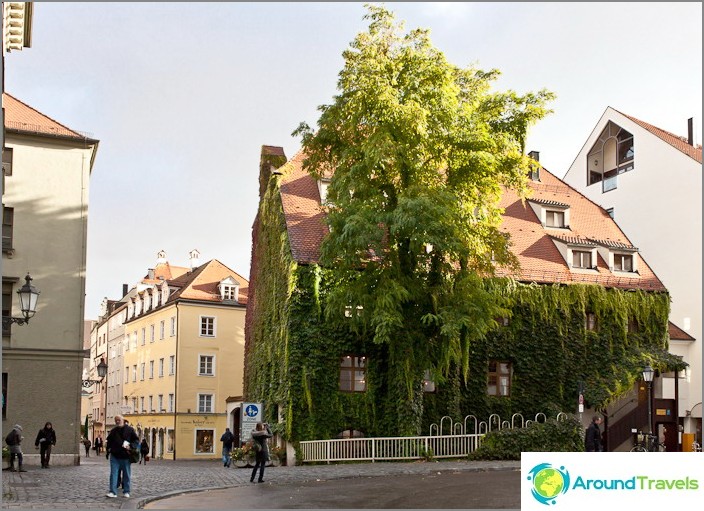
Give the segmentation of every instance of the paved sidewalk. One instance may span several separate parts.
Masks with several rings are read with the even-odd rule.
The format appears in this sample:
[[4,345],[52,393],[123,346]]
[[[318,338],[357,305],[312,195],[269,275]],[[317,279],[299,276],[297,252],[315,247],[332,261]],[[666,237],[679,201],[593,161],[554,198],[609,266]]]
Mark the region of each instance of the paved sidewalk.
[[[249,485],[251,469],[225,468],[218,460],[198,461],[151,461],[146,465],[132,465],[133,482],[130,500],[122,498],[110,499],[104,497],[108,490],[109,464],[105,457],[81,458],[81,466],[53,467],[47,470],[30,466],[25,473],[2,471],[3,493],[2,508],[13,509],[111,509],[122,508],[133,509],[142,508],[147,502],[188,492],[227,488]],[[287,484],[355,477],[373,477],[389,475],[418,474],[446,471],[471,471],[512,470],[520,469],[520,462],[493,462],[441,461],[436,462],[388,463],[364,463],[266,468],[265,475],[268,484]]]

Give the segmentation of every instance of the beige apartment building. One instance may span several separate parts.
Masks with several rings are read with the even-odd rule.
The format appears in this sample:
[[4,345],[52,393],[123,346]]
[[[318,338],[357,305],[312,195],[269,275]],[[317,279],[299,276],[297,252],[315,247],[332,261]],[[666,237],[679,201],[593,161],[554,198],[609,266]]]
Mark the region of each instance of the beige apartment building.
[[[40,292],[36,313],[27,324],[2,324],[3,430],[9,430],[16,422],[22,425],[27,439],[32,439],[45,422],[52,421],[57,434],[57,442],[52,455],[52,464],[78,464],[81,418],[81,380],[84,358],[84,309],[89,180],[98,148],[98,141],[66,127],[11,95],[3,93],[5,135],[3,149],[3,221],[2,268],[3,290],[2,317],[22,317],[16,292],[25,282],[25,276],[29,273]],[[25,458],[27,464],[39,464],[38,454],[31,448]]]
[[116,304],[112,313],[102,321],[108,325],[108,338],[115,337],[108,345],[107,405],[108,409],[108,431],[115,410],[119,409],[141,437],[147,437],[151,450],[151,456],[158,459],[196,459],[220,457],[220,437],[230,422],[226,407],[227,398],[242,397],[244,349],[244,324],[248,285],[247,280],[215,259],[199,265],[197,251],[193,251],[189,268],[170,266],[163,251],[159,253],[156,266]]

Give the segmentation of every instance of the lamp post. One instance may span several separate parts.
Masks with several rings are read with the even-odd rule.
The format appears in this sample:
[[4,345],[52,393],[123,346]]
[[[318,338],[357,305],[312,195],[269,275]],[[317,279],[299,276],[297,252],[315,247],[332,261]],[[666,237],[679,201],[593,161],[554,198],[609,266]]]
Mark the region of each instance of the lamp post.
[[8,329],[12,323],[20,325],[27,324],[31,318],[35,315],[38,298],[40,291],[31,284],[32,278],[28,272],[25,278],[25,283],[17,292],[20,304],[20,309],[22,313],[22,317],[13,317],[7,316],[2,318],[2,324],[3,330]]
[[107,373],[107,364],[102,356],[99,365],[98,363],[97,370],[99,379],[95,380],[87,379],[82,381],[82,385],[84,388],[88,388],[95,384],[100,383],[105,377]]
[[653,434],[652,419],[652,382],[654,374],[654,371],[650,365],[648,365],[642,370],[642,375],[645,382],[647,382],[648,390],[648,423],[649,433]]

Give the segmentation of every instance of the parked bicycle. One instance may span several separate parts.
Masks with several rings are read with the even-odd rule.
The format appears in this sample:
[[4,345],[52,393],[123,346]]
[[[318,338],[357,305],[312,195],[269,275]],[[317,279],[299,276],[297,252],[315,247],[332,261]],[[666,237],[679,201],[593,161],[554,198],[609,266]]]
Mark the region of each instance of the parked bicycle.
[[640,433],[636,435],[636,441],[633,447],[629,452],[664,452],[666,449],[664,444],[659,442],[657,436],[653,434],[644,434]]

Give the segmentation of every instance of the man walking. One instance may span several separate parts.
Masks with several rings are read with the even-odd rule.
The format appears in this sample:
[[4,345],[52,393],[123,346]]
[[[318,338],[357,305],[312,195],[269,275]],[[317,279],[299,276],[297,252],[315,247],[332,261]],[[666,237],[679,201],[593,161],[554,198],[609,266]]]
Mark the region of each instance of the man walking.
[[131,468],[129,450],[132,445],[139,442],[139,438],[133,428],[123,423],[124,418],[120,414],[114,417],[115,425],[107,436],[106,443],[106,449],[110,459],[110,480],[109,484],[110,488],[106,496],[113,499],[117,496],[118,474],[121,474],[123,493],[124,498],[130,498],[131,482]]
[[23,455],[21,447],[21,441],[23,440],[22,431],[22,426],[16,423],[13,428],[7,436],[5,440],[9,448],[10,454],[10,471],[15,471],[14,464],[14,459],[17,458],[18,462],[18,466],[17,471],[22,472],[27,472],[23,467]]
[[39,431],[35,440],[35,449],[37,446],[40,450],[41,467],[48,469],[52,448],[56,443],[56,435],[51,422],[46,422],[44,428]]
[[230,455],[232,448],[234,440],[234,436],[228,427],[225,431],[219,440],[223,443],[222,456],[224,467],[230,467],[231,463],[231,459]]
[[601,437],[601,431],[599,426],[603,419],[598,415],[594,415],[590,426],[587,428],[585,436],[585,452],[599,452],[603,451]]

